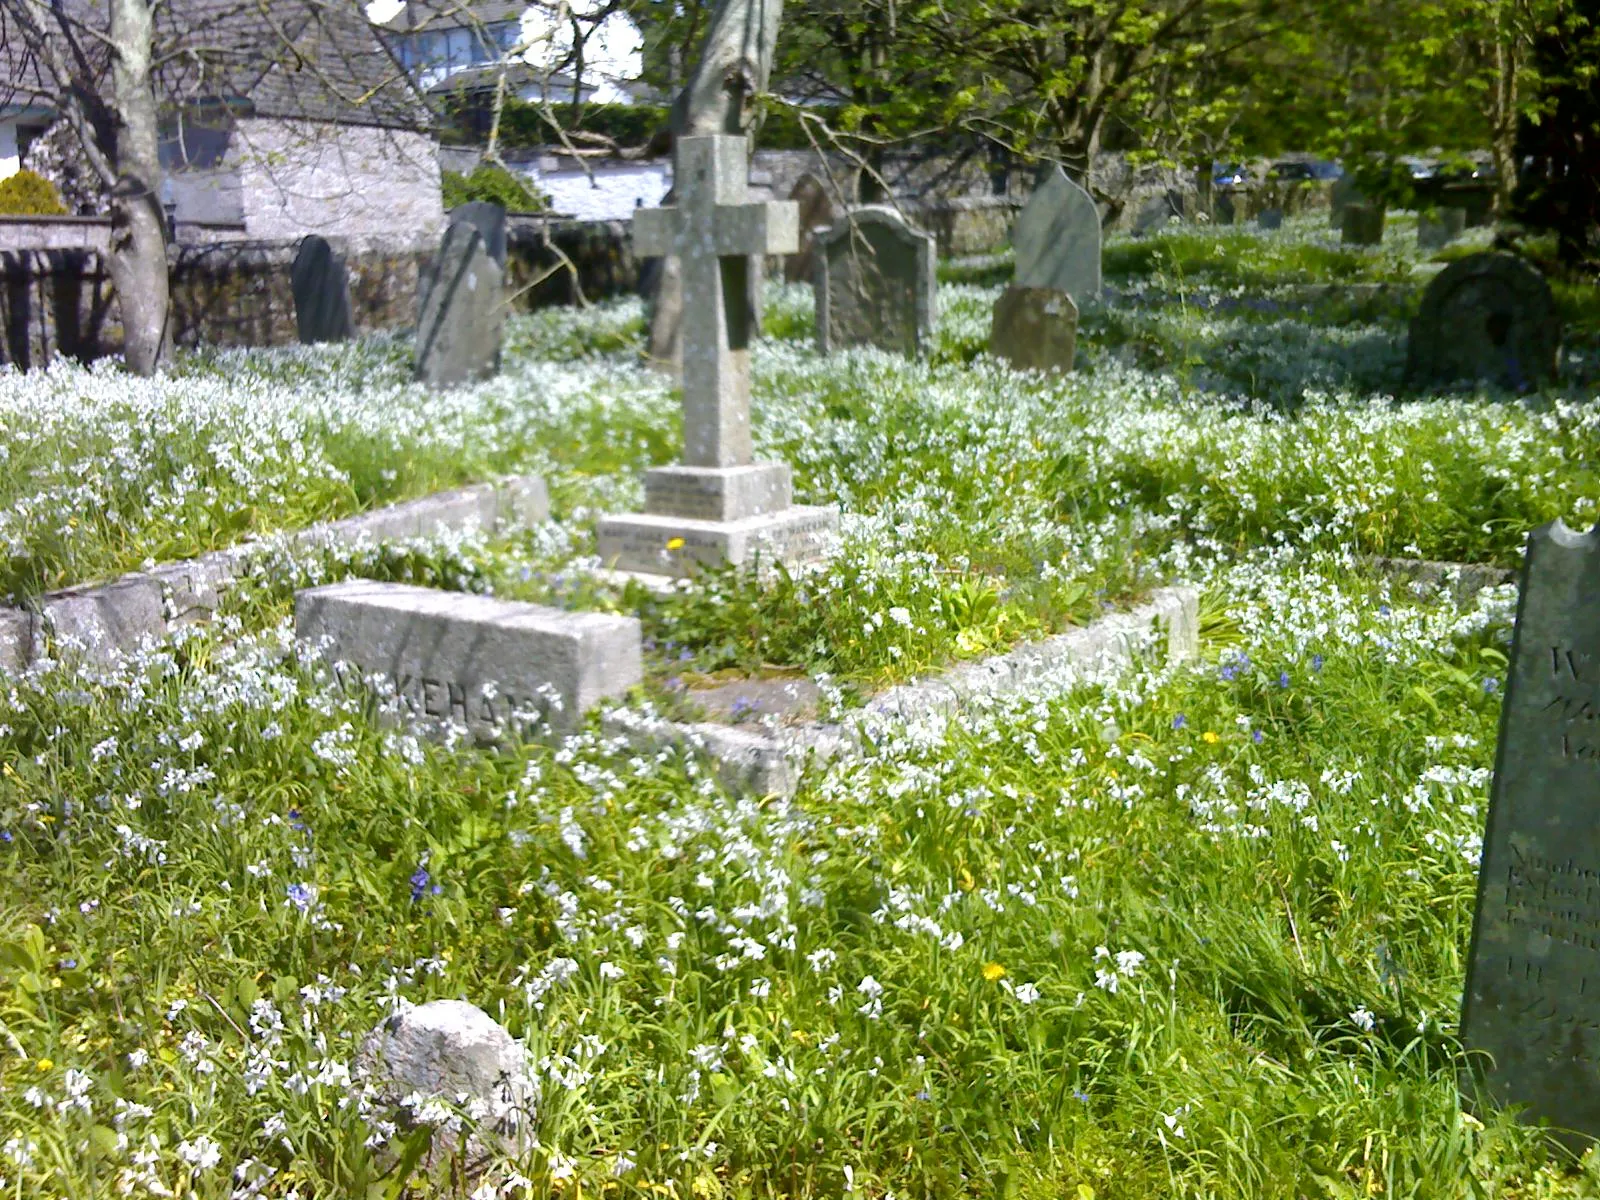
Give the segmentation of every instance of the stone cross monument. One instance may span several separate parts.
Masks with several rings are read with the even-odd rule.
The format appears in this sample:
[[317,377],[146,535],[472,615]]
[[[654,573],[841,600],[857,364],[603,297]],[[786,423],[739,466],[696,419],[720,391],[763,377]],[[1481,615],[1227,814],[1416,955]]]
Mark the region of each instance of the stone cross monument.
[[747,561],[757,554],[791,564],[816,558],[838,518],[835,509],[792,506],[791,472],[785,463],[753,463],[750,417],[749,340],[752,323],[744,288],[749,254],[793,254],[798,248],[798,206],[792,202],[751,202],[747,193],[746,139],[720,133],[678,139],[677,206],[639,211],[633,226],[636,255],[676,254],[681,260],[684,463],[646,472],[646,513],[601,518],[598,550],[607,567],[658,574],[685,575],[697,564]]

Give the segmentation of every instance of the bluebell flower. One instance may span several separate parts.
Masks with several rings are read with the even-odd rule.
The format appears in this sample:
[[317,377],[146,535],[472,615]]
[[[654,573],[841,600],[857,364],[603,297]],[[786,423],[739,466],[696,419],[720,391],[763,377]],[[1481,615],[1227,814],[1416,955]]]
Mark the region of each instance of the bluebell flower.
[[13,834],[8,830],[0,830],[0,842],[7,843],[11,843],[13,840]]
[[302,912],[306,912],[310,907],[314,899],[314,891],[307,883],[298,882],[287,885],[287,900]]
[[1281,671],[1278,680],[1279,687],[1285,689],[1289,687],[1290,683],[1290,679],[1289,674],[1285,671]]
[[1074,1089],[1072,1096],[1083,1104],[1087,1104],[1091,1101],[1089,1095],[1081,1089]]
[[1499,682],[1496,677],[1491,676],[1485,678],[1482,685],[1484,693],[1490,695],[1494,694],[1498,691]]
[[1227,681],[1234,681],[1236,674],[1236,668],[1232,665],[1222,666],[1219,673],[1222,680]]
[[302,819],[298,808],[291,808],[288,815],[289,819],[289,824],[292,829],[303,832],[307,828],[306,824]]
[[1389,616],[1391,611],[1389,604],[1384,604],[1379,607],[1378,612],[1380,616]]
[[1260,744],[1264,739],[1264,734],[1260,729],[1252,731],[1252,739],[1255,744]]
[[1181,729],[1187,724],[1185,714],[1179,713],[1173,718],[1172,725],[1173,729]]
[[420,899],[427,889],[430,881],[430,875],[425,866],[419,865],[409,880],[411,891],[411,900],[415,902]]
[[1311,665],[1314,672],[1320,672],[1325,662],[1324,656],[1320,653],[1313,654]]

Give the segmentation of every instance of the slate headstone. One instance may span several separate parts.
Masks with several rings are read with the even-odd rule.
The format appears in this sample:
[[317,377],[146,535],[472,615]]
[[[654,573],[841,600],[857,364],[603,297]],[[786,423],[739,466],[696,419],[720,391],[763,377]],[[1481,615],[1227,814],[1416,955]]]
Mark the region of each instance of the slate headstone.
[[1329,204],[1330,226],[1336,229],[1342,229],[1344,209],[1351,204],[1366,203],[1365,198],[1358,185],[1354,175],[1346,173],[1334,181],[1329,193]]
[[822,353],[854,345],[871,345],[913,356],[923,353],[931,336],[936,310],[935,239],[909,226],[897,211],[881,206],[869,206],[852,211],[837,225],[819,234],[816,266],[817,340]]
[[834,205],[825,183],[808,172],[800,177],[791,192],[790,199],[798,204],[800,248],[798,252],[785,258],[785,280],[791,283],[812,281],[814,277],[814,247],[817,230],[833,226],[837,219]]
[[458,206],[450,211],[449,219],[452,224],[464,222],[472,225],[483,237],[486,251],[504,272],[507,261],[507,211],[502,205],[489,201],[472,201]]
[[1520,256],[1500,251],[1471,255],[1450,264],[1429,283],[1410,328],[1406,379],[1414,385],[1442,385],[1460,382],[1487,382],[1521,393],[1557,378],[1562,328],[1549,285],[1537,269]]
[[301,239],[291,269],[291,288],[294,300],[298,337],[301,344],[346,341],[354,334],[348,274],[343,260],[324,237],[312,234]]
[[1066,292],[1056,289],[1028,288],[1014,285],[1007,288],[994,307],[989,352],[1021,369],[1072,371],[1078,316],[1077,306]]
[[539,714],[552,728],[572,729],[585,711],[603,699],[618,698],[641,681],[641,633],[638,618],[595,612],[576,612],[461,593],[363,579],[298,591],[295,598],[296,637],[317,644],[327,639],[327,661],[346,664],[360,674],[350,684],[384,675],[384,690],[414,717],[454,721],[481,736],[498,737],[529,732],[528,714]]
[[1186,214],[1185,196],[1176,189],[1168,189],[1149,197],[1139,207],[1133,221],[1132,231],[1134,235],[1141,236],[1164,228],[1176,220],[1182,220]]
[[498,367],[505,307],[503,271],[486,252],[482,236],[470,222],[454,222],[448,225],[435,261],[427,269],[427,285],[422,292],[416,336],[415,378],[438,388],[492,376]]
[[1525,1105],[1524,1120],[1550,1122],[1570,1146],[1600,1136],[1600,883],[1600,606],[1600,530],[1578,535],[1558,520],[1535,530],[1529,539],[1501,717],[1494,778],[1479,871],[1477,902],[1463,998],[1460,1037],[1476,1061],[1462,1079],[1469,1101],[1485,1096],[1500,1105]]
[[1262,230],[1277,230],[1282,228],[1284,217],[1283,209],[1275,207],[1270,207],[1262,210],[1257,216],[1257,227]]
[[1450,244],[1463,233],[1466,225],[1466,211],[1458,207],[1440,207],[1424,210],[1418,214],[1417,243],[1420,250],[1434,251]]
[[1369,246],[1381,246],[1385,221],[1385,210],[1382,205],[1370,202],[1360,203],[1347,203],[1343,208],[1341,222],[1341,243],[1346,245]]
[[1084,188],[1069,179],[1059,165],[1051,166],[1019,215],[1013,234],[1016,259],[1015,282],[1018,286],[1052,288],[1066,291],[1078,304],[1099,294],[1101,287],[1101,223],[1097,206]]

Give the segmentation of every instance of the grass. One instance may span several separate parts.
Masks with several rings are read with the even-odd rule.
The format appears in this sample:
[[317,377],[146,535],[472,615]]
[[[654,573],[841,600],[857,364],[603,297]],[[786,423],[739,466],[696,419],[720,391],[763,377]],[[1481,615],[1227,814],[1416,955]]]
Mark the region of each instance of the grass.
[[[1124,311],[1086,305],[1081,372],[1068,378],[1013,374],[981,354],[994,287],[948,282],[929,362],[864,352],[818,359],[804,290],[775,289],[755,365],[759,450],[794,463],[800,498],[845,510],[840,551],[824,572],[769,582],[724,572],[669,600],[600,586],[586,575],[594,515],[638,505],[634,470],[673,455],[671,390],[631,367],[639,306],[536,315],[514,324],[505,380],[430,400],[407,386],[399,339],[324,351],[196,357],[167,385],[120,398],[92,371],[1,379],[32,464],[6,510],[32,565],[11,586],[205,541],[204,502],[254,530],[491,469],[548,470],[560,519],[510,542],[473,535],[329,554],[266,547],[217,622],[106,672],[50,664],[0,694],[0,1196],[391,1197],[1015,1197],[1021,1199],[1579,1197],[1600,1192],[1600,1163],[1570,1161],[1507,1113],[1460,1111],[1457,1015],[1514,594],[1498,588],[1468,612],[1362,573],[1366,553],[1513,563],[1528,526],[1557,515],[1584,525],[1600,511],[1594,407],[1576,383],[1537,397],[1399,398],[1367,387],[1393,359],[1390,320],[1211,308],[1247,272],[1318,277],[1324,233],[1303,224],[1255,250],[1240,230],[1150,238],[1164,266],[1116,280]],[[292,589],[348,573],[642,614],[658,696],[672,674],[803,672],[841,701],[904,677],[1096,616],[1179,578],[1203,589],[1202,660],[1039,680],[1032,691],[944,719],[878,730],[865,759],[811,770],[793,799],[727,795],[696,760],[585,732],[487,753],[369,720],[290,635]],[[365,1034],[400,1004],[468,998],[525,1040],[540,1088],[528,1147],[473,1175],[457,1143],[475,1118],[443,1104],[410,1127],[353,1066]],[[118,502],[88,484],[55,542],[16,515],[66,495],[72,462],[123,465]],[[138,420],[174,433],[114,448]],[[49,439],[82,457],[47,471]],[[169,481],[142,507],[135,481]]]

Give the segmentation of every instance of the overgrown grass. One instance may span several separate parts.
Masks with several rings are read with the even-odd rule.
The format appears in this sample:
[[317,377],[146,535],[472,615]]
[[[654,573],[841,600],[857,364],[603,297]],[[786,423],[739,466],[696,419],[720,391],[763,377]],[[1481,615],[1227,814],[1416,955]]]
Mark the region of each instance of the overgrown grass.
[[[773,289],[755,367],[758,452],[794,463],[800,499],[844,509],[840,551],[824,571],[765,584],[730,571],[668,600],[604,587],[590,577],[593,515],[638,506],[637,470],[674,454],[674,394],[632,361],[642,326],[637,302],[516,321],[504,380],[430,399],[406,384],[402,338],[307,352],[203,355],[152,387],[76,369],[0,380],[25,471],[5,477],[11,587],[36,586],[498,470],[547,470],[560,519],[512,543],[474,535],[334,554],[266,550],[217,623],[103,673],[49,665],[0,689],[0,1196],[66,1197],[836,1197],[1579,1197],[1600,1191],[1593,1157],[1573,1167],[1504,1114],[1459,1111],[1457,1013],[1511,610],[1509,588],[1465,614],[1361,574],[1360,553],[1512,561],[1528,526],[1558,514],[1579,525],[1600,514],[1595,409],[1581,393],[1400,403],[1372,391],[1394,350],[1360,346],[1388,329],[1213,308],[1242,279],[1330,271],[1316,231],[1294,230],[1234,268],[1224,253],[1242,234],[1176,235],[1171,263],[1124,289],[1121,312],[1086,305],[1084,370],[1068,378],[1014,374],[982,354],[994,287],[948,283],[929,362],[864,351],[818,359],[804,289]],[[655,672],[793,669],[859,690],[1096,616],[1174,578],[1205,589],[1203,661],[1039,679],[1033,692],[944,719],[871,727],[866,759],[814,767],[793,800],[727,795],[698,761],[599,734],[485,752],[369,720],[289,632],[292,589],[349,573],[642,613],[655,646]],[[454,1145],[473,1118],[436,1105],[416,1132],[353,1067],[363,1035],[399,1005],[442,997],[471,999],[526,1040],[542,1095],[529,1118],[538,1143],[474,1176]],[[1143,368],[1113,327],[1145,338]]]
[[370,726],[289,651],[285,627],[227,648],[207,634],[108,680],[24,680],[9,704],[0,778],[0,852],[7,864],[4,1014],[13,1048],[0,1061],[6,1169],[23,1195],[98,1196],[124,1188],[228,1195],[234,1170],[269,1195],[465,1195],[480,1183],[394,1164],[402,1136],[371,1089],[345,1080],[359,1038],[398,1002],[466,995],[527,1039],[544,1091],[533,1120],[540,1147],[496,1170],[494,1195],[741,1196],[1027,1196],[1584,1195],[1600,1177],[1565,1171],[1535,1137],[1494,1115],[1476,1124],[1457,1111],[1455,1020],[1509,613],[1504,596],[1480,617],[1408,602],[1329,564],[1311,572],[1251,565],[1215,578],[1206,661],[1195,669],[1116,676],[883,741],[867,762],[819,773],[792,803],[730,800],[686,761],[621,752],[596,737],[494,755],[442,748]]

